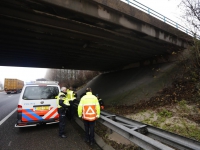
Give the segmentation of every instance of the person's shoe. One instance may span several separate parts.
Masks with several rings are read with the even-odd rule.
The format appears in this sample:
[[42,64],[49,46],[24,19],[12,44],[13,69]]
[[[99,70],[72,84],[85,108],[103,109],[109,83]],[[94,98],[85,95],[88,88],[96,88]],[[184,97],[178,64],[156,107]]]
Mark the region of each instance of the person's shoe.
[[87,143],[89,143],[89,140],[83,140]]
[[60,135],[61,138],[67,138],[67,136],[65,135]]
[[95,144],[93,143],[92,141],[90,144],[91,146]]

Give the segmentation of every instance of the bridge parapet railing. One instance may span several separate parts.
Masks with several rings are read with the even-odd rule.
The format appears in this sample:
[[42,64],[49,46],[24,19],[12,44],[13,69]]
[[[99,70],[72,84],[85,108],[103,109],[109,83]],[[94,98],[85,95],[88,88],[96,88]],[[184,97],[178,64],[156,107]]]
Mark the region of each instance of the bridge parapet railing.
[[[135,0],[121,0],[121,1],[126,3],[146,13],[147,13],[152,16],[172,26],[185,33],[193,37],[195,36],[195,33],[194,33],[190,30],[189,30],[183,26],[172,20],[159,13],[152,9],[146,6]],[[196,35],[196,38],[199,39],[200,39],[200,36],[198,35]]]

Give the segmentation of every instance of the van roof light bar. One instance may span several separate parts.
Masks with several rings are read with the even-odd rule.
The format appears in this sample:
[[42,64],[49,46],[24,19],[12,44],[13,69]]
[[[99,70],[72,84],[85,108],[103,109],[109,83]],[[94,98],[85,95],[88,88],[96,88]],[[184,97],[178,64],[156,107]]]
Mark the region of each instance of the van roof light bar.
[[60,82],[56,81],[32,81],[24,83],[27,85],[34,84],[58,84]]

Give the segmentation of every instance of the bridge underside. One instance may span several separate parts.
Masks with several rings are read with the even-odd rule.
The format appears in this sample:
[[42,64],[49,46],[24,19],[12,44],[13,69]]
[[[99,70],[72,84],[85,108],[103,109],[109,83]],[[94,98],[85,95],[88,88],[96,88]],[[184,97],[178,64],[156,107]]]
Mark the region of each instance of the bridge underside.
[[[96,12],[105,5],[102,6],[94,1],[93,2],[73,0],[74,4],[70,3],[71,5],[67,4],[70,0],[67,1],[57,0],[57,5],[52,2],[51,4],[41,0],[36,1],[26,0],[2,0],[0,7],[0,66],[18,66],[29,67],[52,68],[59,68],[83,70],[90,70],[107,71],[121,69],[131,64],[142,62],[149,60],[153,61],[162,56],[168,56],[175,52],[180,51],[184,49],[184,45],[176,44],[172,42],[165,40],[140,32],[140,30],[134,30],[111,21],[97,17],[94,17],[93,11]],[[91,10],[91,16],[86,13],[81,13],[80,10],[74,11],[79,7],[84,6],[85,11]],[[115,10],[104,7],[107,9],[111,12]],[[119,16],[125,16],[118,11]],[[71,6],[72,10],[64,6]],[[142,23],[138,20],[136,20],[137,24]]]

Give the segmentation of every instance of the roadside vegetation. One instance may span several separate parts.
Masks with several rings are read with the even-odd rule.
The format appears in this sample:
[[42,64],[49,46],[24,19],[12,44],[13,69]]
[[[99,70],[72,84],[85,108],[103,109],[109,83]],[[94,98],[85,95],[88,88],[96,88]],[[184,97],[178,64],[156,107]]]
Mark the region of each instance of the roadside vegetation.
[[49,69],[46,74],[45,79],[53,81],[58,81],[60,86],[72,87],[76,90],[78,90],[78,88],[80,88],[89,81],[96,76],[100,74],[98,71],[79,70],[75,70],[59,69]]

